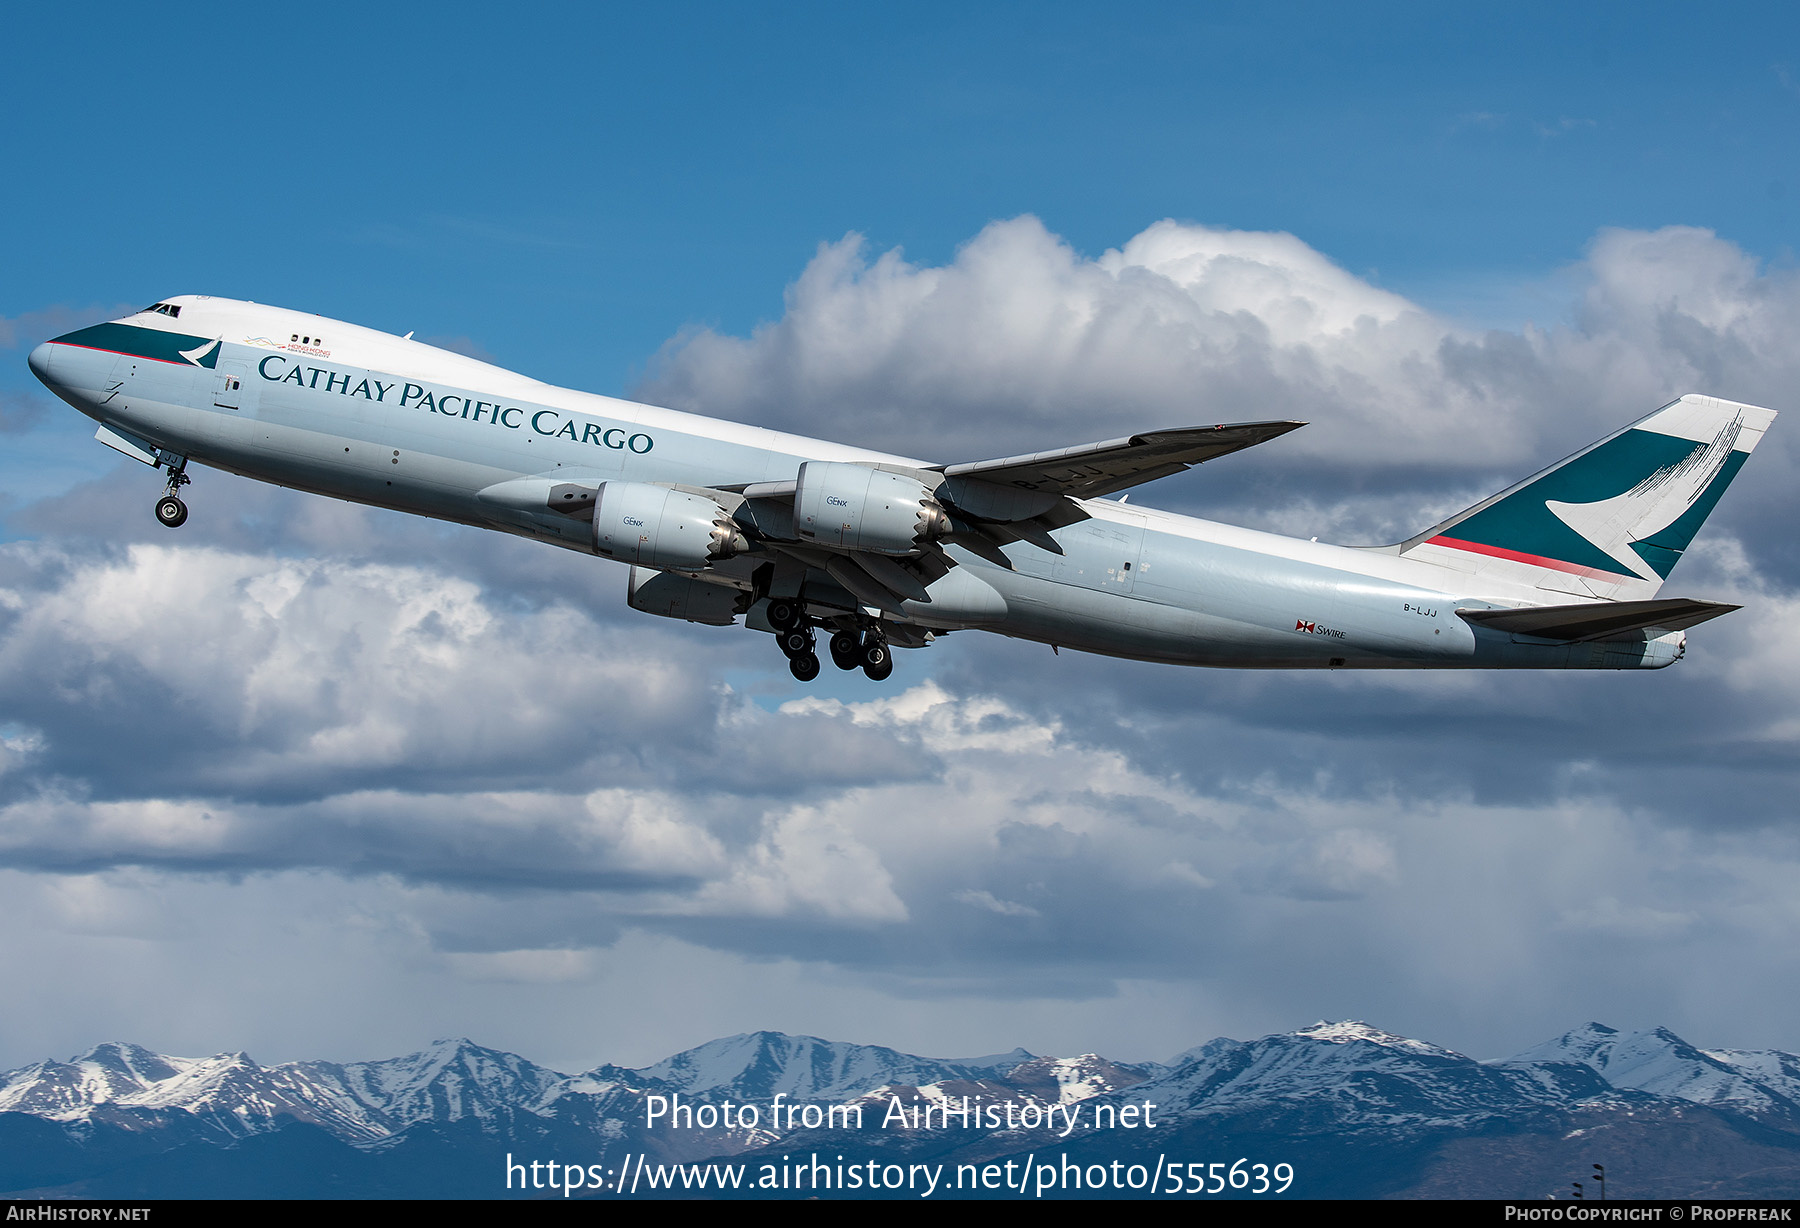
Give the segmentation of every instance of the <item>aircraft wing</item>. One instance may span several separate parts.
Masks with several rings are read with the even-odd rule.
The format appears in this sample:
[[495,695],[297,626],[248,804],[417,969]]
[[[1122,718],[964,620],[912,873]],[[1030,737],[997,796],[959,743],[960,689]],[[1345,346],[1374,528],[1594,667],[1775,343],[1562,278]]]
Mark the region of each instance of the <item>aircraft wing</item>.
[[952,465],[942,469],[947,478],[973,479],[1028,491],[1082,498],[1098,497],[1185,470],[1193,465],[1273,439],[1306,424],[1298,421],[1274,421],[1171,429],[1040,453]]

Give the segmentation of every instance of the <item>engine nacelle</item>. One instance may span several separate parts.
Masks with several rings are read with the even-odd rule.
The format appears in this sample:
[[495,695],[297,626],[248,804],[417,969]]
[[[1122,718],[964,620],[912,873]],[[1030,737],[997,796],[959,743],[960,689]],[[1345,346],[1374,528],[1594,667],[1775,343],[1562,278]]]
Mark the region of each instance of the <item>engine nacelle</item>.
[[898,555],[910,554],[951,530],[948,516],[926,487],[913,478],[852,463],[812,461],[801,465],[795,495],[795,530],[801,538],[834,548]]
[[687,576],[653,571],[634,566],[631,571],[627,603],[633,608],[660,616],[711,625],[733,625],[738,615],[746,611],[752,602],[752,595],[735,588],[707,582]]
[[741,530],[720,505],[704,497],[644,483],[604,482],[598,489],[593,518],[593,541],[596,552],[608,558],[654,568],[696,571],[745,551],[749,545]]

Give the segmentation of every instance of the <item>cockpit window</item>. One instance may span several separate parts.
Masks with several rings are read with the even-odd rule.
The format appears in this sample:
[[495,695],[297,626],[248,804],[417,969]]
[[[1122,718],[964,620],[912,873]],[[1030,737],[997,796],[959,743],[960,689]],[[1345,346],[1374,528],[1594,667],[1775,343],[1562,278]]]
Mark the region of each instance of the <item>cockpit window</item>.
[[140,314],[155,312],[173,318],[178,318],[181,311],[181,306],[162,302],[158,302],[144,309]]

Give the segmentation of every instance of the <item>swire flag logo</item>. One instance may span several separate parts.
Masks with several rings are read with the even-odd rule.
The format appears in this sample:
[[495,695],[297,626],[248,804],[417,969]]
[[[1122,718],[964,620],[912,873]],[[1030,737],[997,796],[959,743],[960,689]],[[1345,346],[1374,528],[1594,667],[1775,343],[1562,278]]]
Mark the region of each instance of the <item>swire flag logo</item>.
[[1328,637],[1339,640],[1347,640],[1347,635],[1344,631],[1297,618],[1294,630],[1298,633],[1303,633]]

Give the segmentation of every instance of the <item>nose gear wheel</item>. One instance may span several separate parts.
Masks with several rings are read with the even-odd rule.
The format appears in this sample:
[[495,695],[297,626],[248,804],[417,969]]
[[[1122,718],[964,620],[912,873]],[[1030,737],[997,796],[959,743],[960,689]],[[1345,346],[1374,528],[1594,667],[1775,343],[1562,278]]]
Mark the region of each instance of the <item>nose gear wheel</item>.
[[165,493],[155,505],[155,514],[160,523],[171,528],[177,528],[184,524],[188,517],[188,508],[179,496],[180,488],[192,481],[185,473],[185,460],[178,465],[171,464]]

